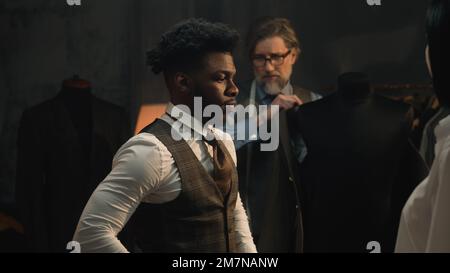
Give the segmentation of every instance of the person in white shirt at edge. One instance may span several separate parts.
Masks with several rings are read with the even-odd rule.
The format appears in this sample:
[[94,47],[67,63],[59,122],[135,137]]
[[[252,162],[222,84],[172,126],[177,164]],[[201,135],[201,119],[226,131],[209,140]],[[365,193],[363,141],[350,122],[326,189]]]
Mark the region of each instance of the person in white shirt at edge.
[[[194,114],[194,97],[202,97],[203,107],[214,104],[220,106],[225,111],[226,105],[234,105],[238,90],[233,81],[236,72],[232,52],[238,40],[238,33],[224,24],[207,22],[201,19],[190,19],[176,25],[162,36],[158,46],[148,53],[148,63],[156,75],[162,71],[171,99],[165,114],[128,141],[117,152],[113,160],[113,169],[91,196],[81,216],[72,240],[79,242],[82,252],[128,252],[136,249],[127,249],[116,236],[131,218],[138,231],[133,234],[138,250],[145,252],[256,252],[248,222],[237,188],[236,159],[235,149],[231,137],[221,141],[212,142],[200,139],[183,139],[177,142],[170,134],[171,125],[176,121],[181,108],[176,105],[186,105]],[[182,123],[206,138],[207,133],[224,138],[225,133],[215,128],[199,131],[192,125],[197,123],[202,130],[205,120]]]
[[[435,129],[436,141],[435,150],[436,156],[431,168],[429,176],[416,188],[403,208],[396,245],[396,252],[450,252],[450,116],[446,116]],[[450,107],[450,76],[448,68],[450,64],[450,0],[432,0],[427,13],[427,33],[428,45],[426,49],[426,60],[430,74],[433,80],[433,88],[441,104],[445,107]]]

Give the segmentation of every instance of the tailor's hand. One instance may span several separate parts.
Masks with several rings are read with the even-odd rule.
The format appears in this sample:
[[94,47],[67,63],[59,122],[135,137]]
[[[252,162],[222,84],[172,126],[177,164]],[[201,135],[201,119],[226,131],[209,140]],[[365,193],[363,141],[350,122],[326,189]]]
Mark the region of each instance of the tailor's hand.
[[298,96],[294,95],[288,95],[280,94],[273,100],[272,105],[279,105],[280,109],[288,110],[296,106],[302,105],[303,103],[301,99]]

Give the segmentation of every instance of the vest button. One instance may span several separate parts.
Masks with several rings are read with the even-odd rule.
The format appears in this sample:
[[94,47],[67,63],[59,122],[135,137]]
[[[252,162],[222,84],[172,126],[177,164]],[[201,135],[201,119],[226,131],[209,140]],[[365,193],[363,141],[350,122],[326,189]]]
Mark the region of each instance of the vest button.
[[289,180],[290,182],[294,182],[294,181],[293,177],[289,176]]

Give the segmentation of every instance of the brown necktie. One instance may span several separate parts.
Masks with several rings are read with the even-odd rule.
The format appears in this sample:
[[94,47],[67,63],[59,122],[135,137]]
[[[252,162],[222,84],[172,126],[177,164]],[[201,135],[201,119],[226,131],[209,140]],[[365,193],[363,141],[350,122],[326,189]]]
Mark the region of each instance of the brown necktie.
[[212,140],[204,140],[213,147],[213,163],[214,165],[213,178],[224,197],[227,198],[231,188],[231,178],[233,166],[231,161],[226,155],[223,149],[225,149],[223,143],[219,143],[215,138]]

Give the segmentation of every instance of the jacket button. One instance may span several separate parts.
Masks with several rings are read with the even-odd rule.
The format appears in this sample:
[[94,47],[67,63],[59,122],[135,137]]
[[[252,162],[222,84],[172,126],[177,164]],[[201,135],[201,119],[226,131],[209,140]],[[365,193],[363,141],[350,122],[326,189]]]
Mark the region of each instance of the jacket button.
[[290,175],[289,177],[289,181],[294,182],[294,180]]

